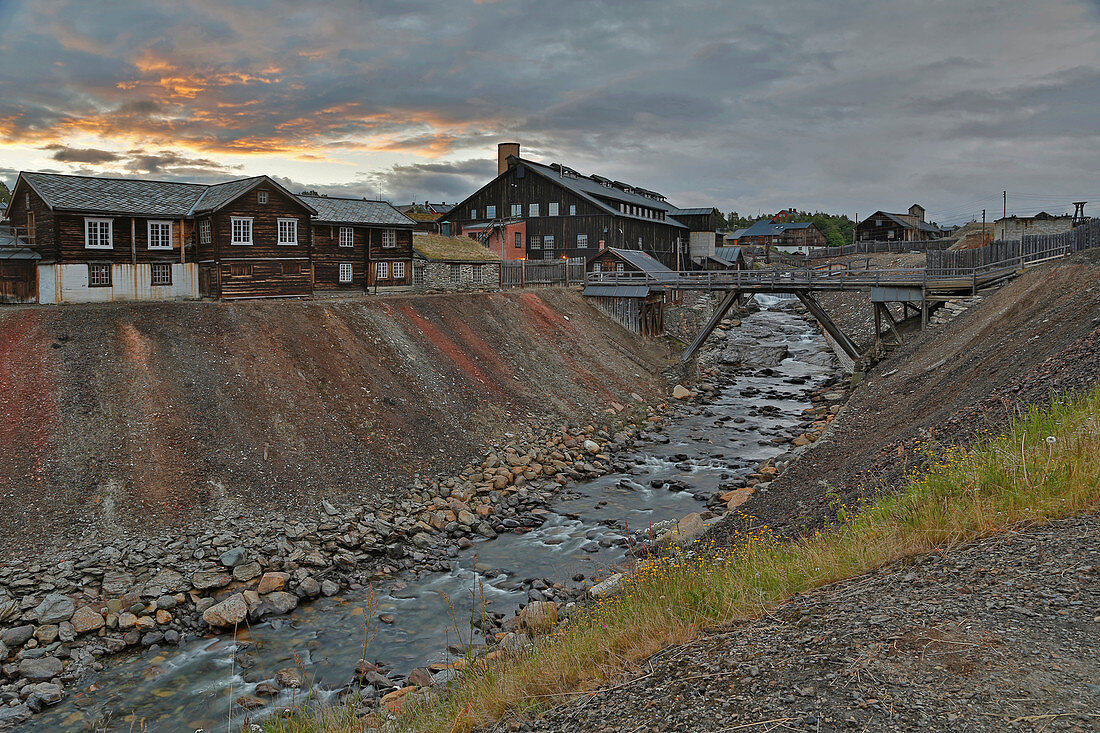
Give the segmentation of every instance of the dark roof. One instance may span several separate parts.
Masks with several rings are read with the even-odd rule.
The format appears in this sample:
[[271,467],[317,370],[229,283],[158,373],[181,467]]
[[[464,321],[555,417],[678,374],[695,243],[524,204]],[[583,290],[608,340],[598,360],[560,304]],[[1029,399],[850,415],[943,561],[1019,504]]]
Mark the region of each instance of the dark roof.
[[399,226],[414,226],[416,222],[400,212],[387,202],[358,199],[307,195],[297,195],[298,199],[315,209],[317,213],[315,222],[325,224],[353,224]]
[[18,174],[43,200],[52,209],[153,216],[186,217],[209,187],[202,184],[132,179],[103,178],[32,172]]
[[[51,209],[59,210],[140,216],[179,218],[216,210],[263,182],[269,183],[293,198],[292,194],[267,176],[258,176],[213,185],[139,179],[123,179],[34,172],[23,172],[18,175],[37,193]],[[303,203],[306,208],[313,212],[312,207]]]
[[726,234],[725,239],[728,240],[737,240],[748,231],[748,228],[740,228],[727,235]]
[[582,296],[595,297],[622,297],[635,298],[644,297],[648,295],[650,291],[649,285],[626,285],[600,284],[598,285],[588,285],[582,292]]
[[735,263],[720,256],[716,255],[709,255],[704,259],[715,262],[721,265],[728,267],[732,267]]
[[725,247],[716,247],[715,251],[715,255],[731,262],[736,261],[742,257],[742,251],[741,247],[735,246],[729,246]]
[[669,210],[669,213],[675,216],[689,216],[710,215],[714,213],[715,209],[712,207],[696,207],[698,208],[674,209]]
[[666,212],[666,218],[661,222],[679,228],[688,228],[667,213],[678,210],[666,201],[626,191],[613,186],[607,186],[591,178],[581,176],[563,175],[549,166],[525,159],[518,159],[519,163],[574,193],[607,212],[620,216],[649,222],[662,221],[623,212],[601,200],[601,198],[659,210]]

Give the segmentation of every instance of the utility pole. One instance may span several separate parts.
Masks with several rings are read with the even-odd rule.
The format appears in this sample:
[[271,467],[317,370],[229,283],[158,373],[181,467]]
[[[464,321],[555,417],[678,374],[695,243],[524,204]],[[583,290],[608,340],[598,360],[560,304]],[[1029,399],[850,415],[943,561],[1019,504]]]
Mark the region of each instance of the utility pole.
[[1003,204],[1002,227],[1003,233],[1006,229],[1007,225],[1006,218],[1007,220],[1007,192],[1006,189],[1003,193]]
[[983,241],[983,245],[988,244],[988,240],[986,230],[986,209],[983,208],[982,217],[982,225]]

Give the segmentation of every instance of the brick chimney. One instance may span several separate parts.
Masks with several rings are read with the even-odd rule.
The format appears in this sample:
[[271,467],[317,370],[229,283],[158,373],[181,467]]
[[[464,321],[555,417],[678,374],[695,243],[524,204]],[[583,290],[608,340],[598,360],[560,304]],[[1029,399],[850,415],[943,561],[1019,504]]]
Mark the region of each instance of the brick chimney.
[[502,174],[508,170],[508,166],[507,157],[512,156],[520,157],[520,143],[498,143],[498,175]]

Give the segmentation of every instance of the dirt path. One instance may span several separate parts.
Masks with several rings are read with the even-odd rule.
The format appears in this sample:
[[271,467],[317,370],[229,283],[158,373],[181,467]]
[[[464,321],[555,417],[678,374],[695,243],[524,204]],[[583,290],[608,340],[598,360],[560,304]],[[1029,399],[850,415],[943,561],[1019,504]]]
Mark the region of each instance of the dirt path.
[[1100,725],[1100,514],[997,536],[941,556],[927,557],[797,597],[761,620],[711,632],[694,643],[662,650],[619,684],[563,707],[534,722],[502,724],[499,730],[574,733],[578,731],[624,732],[815,731],[1097,731]]

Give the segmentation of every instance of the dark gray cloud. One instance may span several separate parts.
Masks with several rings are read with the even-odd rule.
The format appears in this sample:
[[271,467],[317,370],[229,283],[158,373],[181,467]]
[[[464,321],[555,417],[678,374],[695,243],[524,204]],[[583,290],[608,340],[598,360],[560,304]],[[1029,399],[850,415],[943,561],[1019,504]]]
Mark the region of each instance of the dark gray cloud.
[[[1077,191],[1088,188],[1100,163],[1095,122],[1100,105],[1100,4],[1098,0],[934,0],[930,3],[775,0],[585,1],[351,0],[306,4],[292,0],[245,0],[227,5],[200,0],[103,3],[0,1],[0,137],[48,153],[71,169],[173,177],[223,177],[243,172],[220,162],[228,155],[250,155],[249,170],[303,179],[302,166],[279,170],[285,160],[339,160],[347,172],[326,191],[375,196],[379,190],[396,201],[461,199],[492,173],[495,141],[519,139],[526,154],[660,190],[677,202],[749,211],[794,207],[855,212],[924,202],[930,211],[956,212],[962,201],[996,200],[1001,189]],[[380,157],[392,162],[370,171],[362,163]],[[302,186],[322,188],[331,171]]]

